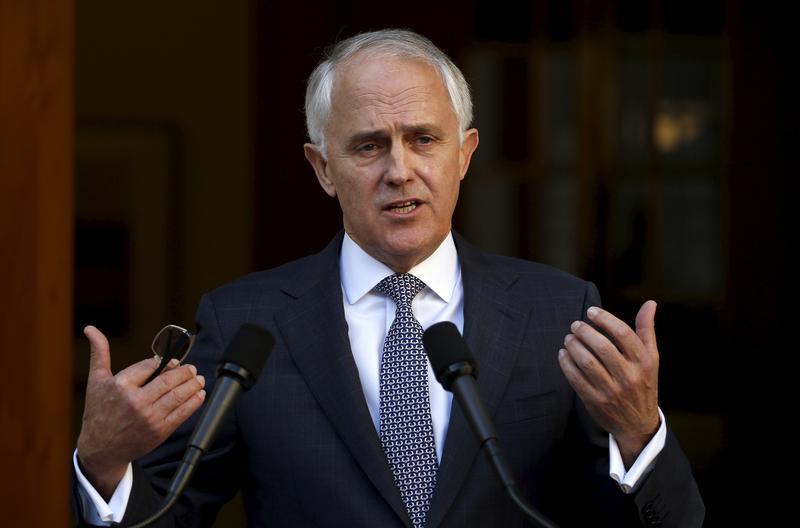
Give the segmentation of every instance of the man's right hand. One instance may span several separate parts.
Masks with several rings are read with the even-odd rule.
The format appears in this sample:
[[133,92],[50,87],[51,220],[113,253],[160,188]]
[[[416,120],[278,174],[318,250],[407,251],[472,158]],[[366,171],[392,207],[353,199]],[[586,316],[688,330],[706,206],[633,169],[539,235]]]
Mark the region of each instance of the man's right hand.
[[109,340],[96,328],[88,325],[83,332],[90,341],[91,351],[85,405],[81,429],[77,444],[78,457],[83,473],[104,499],[108,501],[125,473],[130,462],[146,454],[162,443],[172,432],[201,406],[205,398],[204,381],[193,365],[173,366],[146,385],[142,385],[159,364],[158,359],[150,358],[134,364],[114,375],[111,371]]

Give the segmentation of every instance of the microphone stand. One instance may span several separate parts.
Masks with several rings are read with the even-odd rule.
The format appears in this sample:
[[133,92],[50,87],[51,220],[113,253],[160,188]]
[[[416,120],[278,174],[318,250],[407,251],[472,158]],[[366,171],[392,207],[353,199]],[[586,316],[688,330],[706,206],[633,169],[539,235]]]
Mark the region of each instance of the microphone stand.
[[454,394],[466,417],[473,431],[481,442],[481,449],[484,450],[491,464],[510,497],[531,523],[541,528],[558,528],[556,524],[548,519],[525,500],[517,487],[513,472],[504,457],[498,441],[497,434],[491,419],[479,396],[474,367],[470,362],[461,361],[449,365],[440,375],[439,380],[445,388]]
[[160,508],[156,512],[146,519],[132,526],[131,528],[144,528],[151,525],[163,517],[175,504],[187,485],[194,470],[196,465],[204,454],[203,450],[189,444],[178,469],[171,480],[170,485]]

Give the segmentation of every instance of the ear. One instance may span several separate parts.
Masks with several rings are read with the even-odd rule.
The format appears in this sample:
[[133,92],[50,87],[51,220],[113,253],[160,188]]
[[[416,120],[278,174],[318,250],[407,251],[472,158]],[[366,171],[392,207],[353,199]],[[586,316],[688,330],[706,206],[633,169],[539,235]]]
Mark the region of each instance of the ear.
[[333,180],[327,174],[327,169],[328,163],[322,153],[316,145],[309,143],[305,143],[304,148],[305,157],[312,167],[322,188],[330,197],[336,197],[336,190]]
[[479,141],[479,134],[477,128],[472,128],[464,132],[464,138],[460,147],[460,167],[461,171],[460,175],[460,179],[463,179],[468,169],[472,155],[477,148]]

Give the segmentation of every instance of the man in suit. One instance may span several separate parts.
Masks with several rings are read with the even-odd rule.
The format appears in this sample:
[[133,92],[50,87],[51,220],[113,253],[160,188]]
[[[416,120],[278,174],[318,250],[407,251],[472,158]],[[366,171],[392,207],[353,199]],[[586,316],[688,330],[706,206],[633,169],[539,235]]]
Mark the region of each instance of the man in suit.
[[162,526],[209,526],[219,507],[242,487],[249,523],[256,526],[515,526],[525,522],[486,463],[460,409],[430,374],[418,336],[422,328],[446,319],[459,327],[476,356],[480,371],[479,386],[524,494],[546,514],[566,526],[700,526],[704,509],[688,465],[657,406],[658,355],[654,329],[655,302],[644,303],[633,329],[600,307],[595,286],[539,264],[484,254],[450,231],[460,185],[478,142],[467,85],[455,65],[429,41],[411,32],[390,30],[359,35],[338,44],[310,77],[306,101],[309,138],[304,151],[323,189],[341,203],[344,230],[322,252],[269,271],[253,274],[204,296],[197,314],[198,338],[191,356],[195,366],[174,367],[143,387],[154,366],[150,359],[111,376],[108,343],[96,328],[86,328],[93,350],[84,421],[76,453],[76,505],[84,522],[136,521],[154,512],[197,418],[188,418],[201,404],[223,350],[240,324],[251,321],[270,330],[278,341],[259,382],[240,399],[179,505]]

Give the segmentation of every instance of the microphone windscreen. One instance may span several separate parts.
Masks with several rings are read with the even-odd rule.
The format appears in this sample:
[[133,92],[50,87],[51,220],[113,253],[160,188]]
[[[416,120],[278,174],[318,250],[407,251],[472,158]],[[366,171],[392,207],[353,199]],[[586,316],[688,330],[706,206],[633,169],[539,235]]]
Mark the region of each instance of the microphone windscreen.
[[439,380],[440,373],[455,363],[462,362],[474,364],[474,360],[466,342],[452,322],[441,322],[433,325],[426,330],[423,335],[423,343],[435,375]]
[[253,380],[257,380],[263,367],[271,352],[275,342],[274,338],[270,332],[260,326],[250,323],[244,323],[235,333],[223,356],[222,363],[229,362],[245,368],[250,374]]

